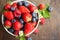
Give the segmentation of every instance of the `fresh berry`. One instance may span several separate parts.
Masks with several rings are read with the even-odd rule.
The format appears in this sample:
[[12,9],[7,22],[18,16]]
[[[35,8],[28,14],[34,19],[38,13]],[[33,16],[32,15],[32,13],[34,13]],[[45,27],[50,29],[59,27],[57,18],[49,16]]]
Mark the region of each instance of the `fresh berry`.
[[54,9],[52,7],[48,7],[47,11],[48,10],[50,12]]
[[12,24],[9,20],[6,20],[4,23],[5,26],[9,27],[10,26],[11,28]]
[[11,6],[10,4],[6,4],[4,8],[7,10],[9,10]]
[[35,27],[37,23],[35,22],[31,22],[32,26],[34,26]]
[[37,28],[34,32],[35,34],[39,33],[39,30]]
[[15,31],[14,34],[17,35],[19,34],[19,31]]
[[35,12],[33,11],[37,9],[37,7],[31,4],[30,3],[28,7],[30,11],[31,12]]
[[14,19],[13,18],[12,23],[16,22],[16,19]]
[[14,17],[12,12],[10,11],[6,11],[5,10],[4,15],[7,19],[12,20]]
[[22,1],[21,1],[16,4],[19,6],[23,5]]
[[19,11],[20,9],[21,13],[30,13],[29,9],[24,6],[19,6]]
[[30,4],[28,2],[24,1],[24,6],[28,7],[27,6]]
[[45,22],[45,18],[40,18],[41,22],[39,23],[44,24]]
[[22,20],[23,18],[24,22],[28,22],[32,20],[32,15],[29,13],[23,13],[22,16]]
[[32,23],[26,23],[24,27],[24,33],[27,34],[31,32],[34,28],[31,24]]
[[21,16],[21,13],[18,9],[14,11],[14,16],[17,17]]
[[34,17],[38,16],[37,15],[37,13],[33,12],[32,15]]
[[36,18],[33,17],[32,20],[32,22],[36,22]]
[[15,31],[13,30],[15,29],[11,28],[7,30],[12,33]]
[[11,11],[15,11],[16,8],[15,7],[11,7],[10,9]]
[[24,23],[23,19],[19,19],[19,21],[22,23],[20,24],[24,24]]
[[17,8],[17,3],[13,3],[12,6],[13,7]]
[[30,37],[28,37],[27,40],[32,40],[32,38]]
[[39,6],[40,10],[42,10],[46,7],[45,6],[44,4],[40,4]]
[[15,22],[14,22],[13,26],[14,30],[20,30],[22,27],[21,23],[17,21]]

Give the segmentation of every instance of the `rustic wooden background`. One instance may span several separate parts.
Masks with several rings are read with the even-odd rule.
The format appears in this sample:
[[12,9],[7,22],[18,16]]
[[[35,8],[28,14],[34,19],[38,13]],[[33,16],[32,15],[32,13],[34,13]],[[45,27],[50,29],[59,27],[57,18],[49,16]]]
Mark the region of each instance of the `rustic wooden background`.
[[[51,12],[51,18],[46,20],[46,23],[43,25],[39,25],[38,30],[39,28],[39,33],[35,35],[36,34],[32,34],[31,36],[33,40],[60,40],[60,0],[28,0],[30,1],[34,1],[38,6],[40,3],[49,4],[53,7],[53,12]],[[3,7],[6,3],[8,0],[0,0],[0,40],[19,40],[17,39],[6,32],[2,26],[1,21],[1,13],[2,15],[1,11]],[[14,0],[10,0],[12,1]]]

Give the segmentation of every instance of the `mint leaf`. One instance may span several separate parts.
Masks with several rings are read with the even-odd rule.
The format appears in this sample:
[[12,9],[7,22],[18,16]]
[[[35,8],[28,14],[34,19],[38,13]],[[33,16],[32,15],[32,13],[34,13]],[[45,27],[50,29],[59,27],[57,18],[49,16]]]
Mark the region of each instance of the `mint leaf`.
[[42,14],[44,18],[50,18],[50,14],[47,10],[43,10],[45,11],[41,11],[44,13]]

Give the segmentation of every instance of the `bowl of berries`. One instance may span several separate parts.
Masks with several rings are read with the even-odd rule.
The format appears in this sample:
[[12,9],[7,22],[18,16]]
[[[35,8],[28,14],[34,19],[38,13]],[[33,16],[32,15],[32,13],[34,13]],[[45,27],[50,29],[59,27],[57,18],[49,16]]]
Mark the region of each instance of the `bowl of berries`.
[[18,0],[16,1],[11,2],[11,4],[8,3],[5,5],[3,11],[4,9],[2,16],[2,24],[5,30],[10,34],[14,36],[16,36],[20,35],[20,36],[24,34],[26,35],[24,36],[27,36],[31,34],[37,29],[39,22],[39,16],[37,7],[32,3],[29,1]]

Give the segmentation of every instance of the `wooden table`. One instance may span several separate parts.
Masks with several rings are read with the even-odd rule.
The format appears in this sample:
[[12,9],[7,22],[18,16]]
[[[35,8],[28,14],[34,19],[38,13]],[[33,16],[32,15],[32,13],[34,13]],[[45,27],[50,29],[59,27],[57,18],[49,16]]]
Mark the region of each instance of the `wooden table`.
[[[60,40],[60,0],[30,0],[28,1],[33,1],[37,3],[38,6],[40,3],[49,4],[53,7],[54,11],[53,9],[53,12],[51,12],[51,16],[50,19],[46,19],[46,23],[43,25],[39,25],[38,30],[39,28],[39,33],[35,35],[36,34],[32,34],[31,36],[33,40]],[[6,3],[8,0],[0,0],[0,40],[19,40],[17,39],[6,32],[2,26],[1,21],[1,13],[2,15],[1,11],[3,7]]]

